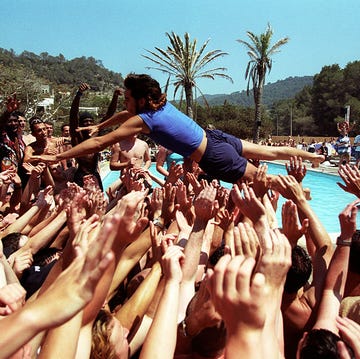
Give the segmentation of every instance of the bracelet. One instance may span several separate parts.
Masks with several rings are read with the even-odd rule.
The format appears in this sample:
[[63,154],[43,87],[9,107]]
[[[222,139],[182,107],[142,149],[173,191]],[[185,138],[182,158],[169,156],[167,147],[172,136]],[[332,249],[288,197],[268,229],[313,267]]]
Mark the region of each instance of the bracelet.
[[76,94],[76,95],[81,96],[82,96],[83,93],[82,92],[78,90]]
[[188,335],[186,329],[186,323],[184,318],[180,324],[181,328],[181,331],[184,337],[188,337]]
[[352,241],[350,240],[344,240],[339,237],[341,236],[337,237],[336,244],[336,245],[341,246],[349,246],[350,248]]

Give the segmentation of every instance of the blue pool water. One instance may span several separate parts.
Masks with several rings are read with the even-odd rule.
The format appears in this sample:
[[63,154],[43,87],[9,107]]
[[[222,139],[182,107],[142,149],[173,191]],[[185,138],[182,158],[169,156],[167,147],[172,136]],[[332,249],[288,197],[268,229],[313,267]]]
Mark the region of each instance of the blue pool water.
[[[336,233],[340,232],[338,217],[338,215],[345,207],[349,203],[356,199],[355,196],[345,192],[336,184],[343,181],[338,176],[321,173],[314,171],[308,170],[303,182],[303,187],[310,187],[312,200],[310,202],[311,206],[329,233]],[[112,171],[107,174],[103,180],[103,185],[106,190],[115,180],[119,178],[119,171]],[[284,165],[269,163],[268,173],[275,174],[287,174]],[[285,200],[280,196],[278,207],[278,216],[279,224],[281,227],[281,207]],[[159,177],[162,178],[155,169],[155,164],[152,164],[150,170]],[[223,183],[224,187],[231,188],[231,184]],[[358,217],[358,223],[360,223],[360,214]]]

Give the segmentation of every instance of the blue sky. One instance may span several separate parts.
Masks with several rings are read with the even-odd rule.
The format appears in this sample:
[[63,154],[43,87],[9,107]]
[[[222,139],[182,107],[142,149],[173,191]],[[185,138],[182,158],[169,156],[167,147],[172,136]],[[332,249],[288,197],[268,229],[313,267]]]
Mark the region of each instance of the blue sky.
[[81,56],[92,56],[102,61],[105,67],[126,76],[129,72],[149,73],[163,85],[167,77],[158,71],[146,69],[152,64],[140,55],[145,54],[145,49],[152,50],[156,47],[166,48],[168,41],[164,33],[173,31],[182,36],[186,31],[202,45],[209,37],[208,51],[218,49],[230,54],[217,61],[214,65],[228,68],[227,72],[234,80],[233,84],[224,79],[204,80],[198,83],[203,93],[211,94],[230,93],[247,89],[244,75],[248,59],[245,49],[236,39],[247,40],[246,31],[249,30],[257,34],[265,31],[268,22],[274,29],[274,41],[286,36],[291,39],[273,59],[273,68],[266,81],[273,82],[292,76],[314,75],[319,72],[324,65],[338,64],[343,68],[349,62],[360,59],[360,9],[359,0],[220,0],[76,0],[1,0],[2,14],[0,24],[0,47],[8,49],[12,48],[18,54],[25,50],[39,54],[43,51],[55,56],[61,53],[68,59]]

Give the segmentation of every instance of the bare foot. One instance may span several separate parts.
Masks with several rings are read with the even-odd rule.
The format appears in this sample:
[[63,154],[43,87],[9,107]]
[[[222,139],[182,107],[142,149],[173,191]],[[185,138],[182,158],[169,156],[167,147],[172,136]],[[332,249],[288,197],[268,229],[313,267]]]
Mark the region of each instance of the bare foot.
[[318,168],[320,164],[321,163],[325,161],[325,156],[323,155],[318,155],[316,158],[311,161],[312,162],[312,166],[310,167],[314,168]]

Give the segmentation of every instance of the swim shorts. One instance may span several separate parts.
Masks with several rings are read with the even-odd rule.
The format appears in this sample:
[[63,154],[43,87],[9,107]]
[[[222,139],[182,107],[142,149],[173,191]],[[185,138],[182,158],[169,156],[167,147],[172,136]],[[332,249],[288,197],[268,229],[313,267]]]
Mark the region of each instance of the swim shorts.
[[223,132],[219,130],[206,130],[207,142],[207,146],[204,154],[199,163],[200,168],[208,174],[220,180],[231,183],[236,183],[245,173],[247,162],[246,158],[242,157],[242,141],[236,137]]

